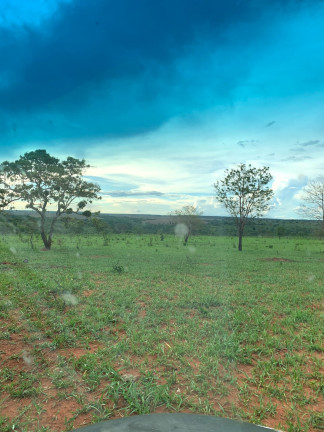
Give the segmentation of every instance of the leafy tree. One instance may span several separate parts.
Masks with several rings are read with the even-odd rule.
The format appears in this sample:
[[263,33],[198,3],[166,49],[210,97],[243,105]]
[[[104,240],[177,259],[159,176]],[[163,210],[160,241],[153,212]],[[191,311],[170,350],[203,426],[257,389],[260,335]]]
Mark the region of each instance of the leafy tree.
[[84,221],[83,219],[78,219],[69,215],[65,216],[60,220],[62,221],[67,232],[75,234],[81,234],[83,231],[85,226]]
[[302,200],[306,203],[302,205],[299,209],[299,213],[311,219],[315,219],[320,221],[324,230],[324,175],[314,180],[310,180],[303,190]]
[[107,239],[108,234],[109,230],[109,227],[105,220],[104,220],[96,215],[96,217],[91,218],[90,221],[98,234],[101,235],[105,239],[103,240]]
[[186,246],[190,236],[198,230],[202,223],[200,217],[203,213],[198,211],[196,206],[192,205],[188,205],[181,207],[183,208],[174,211],[170,216],[175,216],[177,221],[176,232],[179,236],[183,236],[184,245]]
[[262,216],[269,208],[268,201],[273,197],[273,191],[266,185],[271,181],[272,177],[268,167],[255,168],[250,165],[239,164],[237,168],[225,171],[225,177],[221,180],[216,181],[214,185],[216,197],[217,201],[222,204],[235,220],[238,231],[239,242],[237,250],[242,251],[242,240],[245,226],[248,219]]
[[280,241],[281,237],[285,235],[286,231],[285,227],[284,227],[280,225],[279,227],[278,225],[277,232],[277,234]]
[[0,168],[0,211],[2,211],[15,201],[19,200],[19,198],[15,193],[10,186],[11,181],[9,176],[8,173],[3,170],[3,165],[1,165]]
[[[4,207],[10,202],[19,200],[26,203],[26,208],[33,210],[40,216],[40,234],[46,249],[51,249],[53,233],[56,222],[62,215],[81,212],[93,199],[101,199],[98,195],[100,189],[99,185],[84,181],[82,177],[84,170],[89,167],[85,161],[70,157],[62,161],[50,155],[44,150],[37,150],[26,153],[17,160],[13,162],[4,161],[1,165],[0,176],[2,183],[2,196],[6,199],[1,201]],[[50,218],[48,212],[54,210],[54,215]],[[83,200],[77,202],[78,198]]]

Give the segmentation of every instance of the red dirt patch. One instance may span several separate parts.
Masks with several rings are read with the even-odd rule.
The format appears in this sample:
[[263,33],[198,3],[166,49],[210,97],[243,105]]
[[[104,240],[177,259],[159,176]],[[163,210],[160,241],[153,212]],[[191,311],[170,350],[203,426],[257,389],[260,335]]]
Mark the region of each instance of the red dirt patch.
[[141,308],[138,314],[139,318],[143,319],[143,317],[144,319],[147,313],[145,307],[146,309],[146,303],[144,301],[140,301],[138,302],[137,303],[140,308]]
[[158,407],[153,411],[154,414],[167,413],[171,411],[165,406],[167,405],[162,405]]
[[100,348],[103,348],[103,345],[98,343],[89,343],[89,347],[87,348],[76,347],[68,348],[57,349],[56,352],[61,355],[68,358],[73,357],[77,358],[78,359],[84,355],[91,353],[97,352]]
[[[61,356],[78,358],[88,353],[95,352],[103,346],[96,342],[90,343],[88,348],[79,348],[61,349],[53,351],[46,348],[41,350],[41,340],[35,340],[26,329],[19,313],[12,310],[10,324],[16,327],[19,332],[10,334],[10,339],[1,340],[0,359],[0,370],[11,370],[12,376],[2,380],[1,386],[4,390],[0,394],[0,415],[17,425],[21,422],[27,422],[29,431],[37,429],[41,425],[45,425],[53,431],[59,432],[66,429],[66,422],[70,421],[74,428],[91,423],[92,415],[91,408],[89,412],[77,414],[82,407],[75,398],[71,391],[89,404],[93,403],[94,394],[89,392],[85,386],[81,376],[77,374],[73,375],[74,383],[74,388],[58,389],[48,376],[50,372],[55,370],[62,371],[65,366],[58,363],[59,353]],[[18,385],[22,381],[22,372],[37,377],[33,387],[41,390],[36,396],[28,397],[14,397],[8,392],[12,385]],[[2,329],[6,328],[9,323],[0,319]],[[63,376],[69,376],[70,372],[68,368]],[[62,399],[62,391],[67,395]]]
[[31,398],[15,399],[11,398],[8,394],[4,393],[1,398],[0,401],[0,414],[11,419],[17,417],[21,411],[30,405],[32,401]]
[[[62,400],[50,400],[46,401],[43,407],[45,411],[40,414],[39,417],[40,424],[48,426],[50,425],[51,429],[59,431],[64,429],[66,425],[66,421],[69,421],[80,407],[74,398],[70,398]],[[90,414],[88,421],[92,418]]]
[[199,374],[199,370],[201,363],[198,359],[193,357],[194,358],[186,358],[186,360],[191,367],[192,369],[194,374],[197,375]]
[[89,297],[93,295],[95,292],[95,290],[85,290],[87,291],[83,291],[82,295],[85,297]]

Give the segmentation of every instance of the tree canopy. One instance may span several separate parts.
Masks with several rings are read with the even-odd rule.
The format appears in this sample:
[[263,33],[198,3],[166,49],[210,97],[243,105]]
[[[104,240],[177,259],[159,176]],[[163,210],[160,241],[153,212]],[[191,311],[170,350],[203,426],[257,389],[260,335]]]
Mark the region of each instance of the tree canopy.
[[175,210],[171,215],[176,216],[177,220],[176,232],[179,236],[183,237],[184,245],[186,246],[190,236],[198,230],[202,224],[200,217],[203,213],[198,210],[196,206],[192,205],[184,206],[180,209]]
[[315,219],[320,221],[324,230],[324,176],[321,176],[309,181],[305,187],[301,199],[306,202],[299,208],[299,212],[303,215],[311,219]]
[[[34,210],[40,217],[40,232],[45,248],[50,250],[55,224],[59,217],[65,214],[84,212],[85,216],[89,216],[89,212],[84,208],[95,199],[99,199],[100,186],[86,181],[81,177],[88,166],[84,160],[68,157],[62,161],[48,154],[46,150],[36,150],[26,153],[14,162],[5,161],[1,163],[0,172],[1,187],[0,194],[1,205],[3,208],[16,201],[23,201],[27,209]],[[55,214],[51,217],[48,231],[46,225],[49,210],[53,210]]]
[[255,168],[250,165],[239,164],[237,168],[226,170],[224,178],[215,182],[214,184],[216,200],[221,203],[235,220],[238,230],[239,243],[238,248],[240,252],[242,249],[242,239],[246,223],[248,218],[253,218],[263,216],[265,212],[269,210],[269,202],[273,195],[273,191],[267,185],[272,179],[270,172],[268,167]]

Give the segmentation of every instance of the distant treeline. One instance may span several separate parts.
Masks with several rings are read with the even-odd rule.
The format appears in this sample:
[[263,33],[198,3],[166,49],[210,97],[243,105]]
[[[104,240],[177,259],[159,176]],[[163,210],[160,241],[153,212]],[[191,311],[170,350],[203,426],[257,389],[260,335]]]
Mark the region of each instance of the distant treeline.
[[[101,214],[89,218],[76,215],[71,215],[61,218],[57,224],[55,232],[64,234],[68,233],[77,235],[84,234],[93,234],[97,233],[107,237],[110,233],[121,234],[134,233],[139,235],[144,234],[173,234],[175,226],[178,218],[171,216],[137,215],[119,215]],[[263,219],[250,220],[246,226],[245,231],[245,236],[277,236],[281,237],[288,236],[323,236],[323,230],[317,221],[303,220],[291,220],[269,219],[261,218]],[[39,234],[39,218],[35,214],[25,211],[15,211],[13,212],[3,212],[0,216],[0,232],[3,234],[15,233],[20,234]],[[202,222],[195,233],[196,235],[229,236],[235,236],[237,233],[235,224],[232,218],[228,217],[201,217]],[[50,223],[50,217],[47,222]]]

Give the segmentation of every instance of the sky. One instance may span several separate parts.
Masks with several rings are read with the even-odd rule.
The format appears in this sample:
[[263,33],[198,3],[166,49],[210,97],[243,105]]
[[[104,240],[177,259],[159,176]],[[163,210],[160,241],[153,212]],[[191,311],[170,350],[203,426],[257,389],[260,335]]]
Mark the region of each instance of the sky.
[[257,167],[268,166],[273,177],[271,185],[275,193],[268,216],[275,218],[300,218],[298,211],[302,190],[310,179],[324,174],[324,0],[28,0],[0,0],[0,160],[15,160],[28,151],[45,148],[52,155],[63,159],[69,156],[85,159],[91,166],[85,174],[87,180],[98,183],[102,189],[102,200],[93,204],[93,209],[106,213],[167,214],[185,205],[195,205],[206,215],[225,215],[226,211],[215,200],[213,184],[224,176],[224,171],[242,162]]

